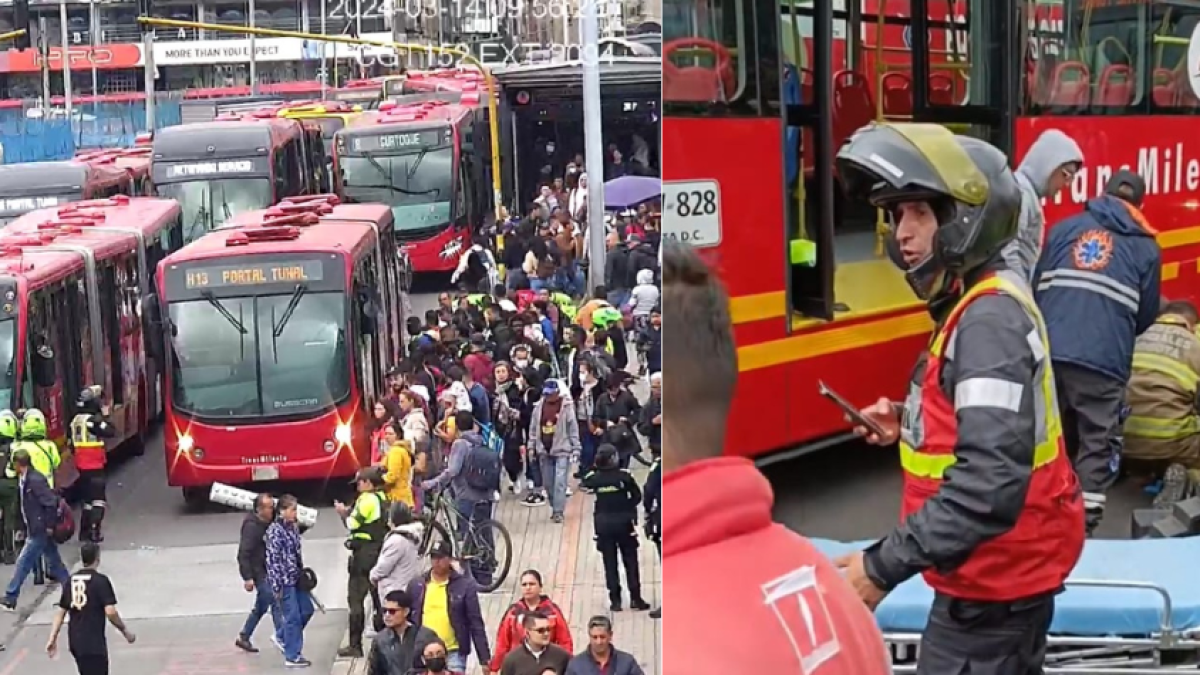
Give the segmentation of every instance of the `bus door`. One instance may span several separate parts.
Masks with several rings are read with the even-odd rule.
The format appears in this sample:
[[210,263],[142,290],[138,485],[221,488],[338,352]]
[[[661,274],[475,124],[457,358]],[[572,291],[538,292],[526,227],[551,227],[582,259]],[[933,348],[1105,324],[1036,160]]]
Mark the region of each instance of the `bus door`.
[[311,123],[302,123],[305,133],[305,157],[310,178],[309,194],[323,194],[330,192],[328,168],[324,142],[320,127]]
[[43,246],[40,250],[67,252],[81,256],[85,265],[83,277],[75,284],[74,292],[68,293],[66,299],[67,316],[86,321],[86,326],[72,326],[67,343],[79,341],[81,351],[78,361],[78,371],[73,379],[67,379],[70,416],[75,414],[73,402],[83,387],[98,384],[111,396],[111,383],[106,375],[106,357],[96,260],[92,251],[84,246],[65,244]]
[[386,335],[378,340],[384,351],[384,363],[396,364],[402,356],[400,346],[403,341],[402,332],[405,318],[400,298],[397,257],[399,252],[395,242],[393,225],[389,224],[386,228],[381,228],[375,220],[337,217],[337,221],[358,222],[370,225],[375,232],[377,240],[373,256],[374,263],[382,279],[383,295],[380,313],[383,317]]
[[273,156],[272,170],[274,185],[274,198],[273,203],[278,203],[289,197],[302,195],[306,193],[309,184],[308,173],[305,169],[305,163],[306,159],[302,145],[302,135],[290,138],[280,145],[275,147],[272,152]]
[[[149,319],[141,314],[141,305],[153,292],[151,272],[150,246],[144,233],[133,229],[105,227],[91,227],[94,231],[134,235],[137,245],[134,256],[123,255],[116,258],[113,269],[115,276],[113,288],[104,288],[104,296],[113,291],[116,304],[105,307],[115,312],[107,317],[116,321],[116,332],[105,331],[111,342],[114,388],[111,394],[114,408],[134,396],[138,396],[131,403],[143,403],[147,405],[129,408],[137,415],[131,417],[129,430],[142,429],[157,412],[151,410],[152,400],[150,393],[152,379],[158,372],[145,345],[145,337],[153,333],[145,324]],[[125,382],[125,372],[145,373],[147,391],[139,395],[137,382]],[[130,359],[135,367],[127,371],[122,368],[126,359]],[[144,409],[144,418],[139,412],[139,407]]]

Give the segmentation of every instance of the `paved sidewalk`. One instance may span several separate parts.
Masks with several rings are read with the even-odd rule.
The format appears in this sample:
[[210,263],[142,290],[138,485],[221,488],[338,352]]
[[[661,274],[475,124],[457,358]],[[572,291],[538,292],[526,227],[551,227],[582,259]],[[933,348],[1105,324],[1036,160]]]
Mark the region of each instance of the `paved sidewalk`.
[[[502,588],[480,597],[490,641],[494,645],[496,630],[504,613],[518,597],[518,582],[521,571],[532,568],[541,571],[545,582],[544,592],[562,608],[570,622],[576,653],[585,649],[587,641],[586,625],[589,618],[598,614],[610,615],[614,624],[614,645],[636,656],[646,675],[659,675],[660,621],[650,619],[647,612],[609,612],[602,562],[593,542],[592,514],[594,497],[577,491],[569,500],[563,525],[551,523],[548,507],[526,507],[506,492],[497,510],[498,518],[509,530],[513,540],[513,559],[512,568]],[[643,594],[648,603],[657,606],[661,598],[661,580],[659,559],[653,543],[642,538],[640,554]],[[333,675],[366,675],[365,659],[335,661]],[[468,670],[469,675],[484,673],[472,655]],[[634,473],[641,485],[644,481],[648,470],[635,466]],[[629,592],[624,588],[626,606]]]

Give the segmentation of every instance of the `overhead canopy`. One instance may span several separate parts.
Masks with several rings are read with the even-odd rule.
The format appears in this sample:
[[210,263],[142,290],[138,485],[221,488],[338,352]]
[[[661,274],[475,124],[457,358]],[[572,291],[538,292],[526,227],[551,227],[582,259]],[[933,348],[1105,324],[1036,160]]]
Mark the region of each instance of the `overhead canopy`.
[[[558,63],[512,66],[494,69],[493,74],[504,88],[582,87],[583,69],[581,61],[570,61]],[[602,56],[600,66],[601,86],[638,85],[661,85],[662,73],[661,59],[654,57],[617,57],[607,58]]]

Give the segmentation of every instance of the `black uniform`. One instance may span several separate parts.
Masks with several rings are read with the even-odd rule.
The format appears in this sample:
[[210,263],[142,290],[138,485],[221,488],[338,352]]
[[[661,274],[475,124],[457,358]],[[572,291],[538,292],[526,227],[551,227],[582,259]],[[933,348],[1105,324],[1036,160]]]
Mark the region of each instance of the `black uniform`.
[[[0,532],[0,561],[4,564],[15,564],[17,553],[17,534],[22,526],[19,502],[19,480],[15,478],[10,478],[0,473]],[[8,467],[10,464],[11,446],[15,439],[0,435],[0,466]]]
[[646,520],[645,527],[645,532],[648,538],[655,542],[661,559],[661,511],[662,507],[661,498],[662,483],[661,460],[656,458],[652,466],[651,470],[643,487],[643,505]]
[[[108,481],[106,464],[98,468],[79,468],[80,499],[82,507],[79,535],[80,541],[92,541],[99,543],[103,541],[101,527],[107,508],[106,486]],[[85,423],[87,432],[96,439],[110,439],[116,437],[116,430],[100,412],[98,401],[77,404],[81,415],[88,415]]]
[[84,568],[72,574],[68,583],[64,585],[59,607],[69,612],[68,634],[70,651],[76,661],[80,675],[109,675],[107,640],[105,635],[107,622],[105,608],[117,604],[115,593],[109,578],[95,570]]
[[613,609],[620,609],[622,597],[618,564],[618,557],[623,561],[632,607],[646,607],[641,592],[637,552],[638,542],[636,534],[637,510],[642,500],[642,493],[634,477],[626,470],[614,467],[595,470],[586,475],[581,482],[581,486],[595,492],[594,525],[597,546],[602,556],[605,571],[606,583]]

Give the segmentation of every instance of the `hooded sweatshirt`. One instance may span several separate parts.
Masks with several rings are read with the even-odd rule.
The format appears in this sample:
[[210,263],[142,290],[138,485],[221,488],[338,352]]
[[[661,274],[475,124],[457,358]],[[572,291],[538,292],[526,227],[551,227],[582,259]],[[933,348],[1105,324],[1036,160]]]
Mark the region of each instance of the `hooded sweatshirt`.
[[636,278],[637,285],[633,288],[629,304],[632,316],[648,316],[658,303],[660,296],[660,291],[654,283],[654,271],[649,269],[638,270]]
[[1029,280],[1041,254],[1045,235],[1045,223],[1041,200],[1047,197],[1049,183],[1055,172],[1066,163],[1076,162],[1082,164],[1084,159],[1082,150],[1074,140],[1058,129],[1049,129],[1042,133],[1032,145],[1015,173],[1015,177],[1022,194],[1018,231],[1016,237],[1003,250],[1003,256],[1010,269]]
[[1106,195],[1089,201],[1082,213],[1062,221],[1050,231],[1043,256],[1037,266],[1034,279],[1037,302],[1045,318],[1052,361],[1082,367],[1125,384],[1129,379],[1135,339],[1155,322],[1159,310],[1161,273],[1161,253],[1153,232],[1138,208],[1120,198]]

